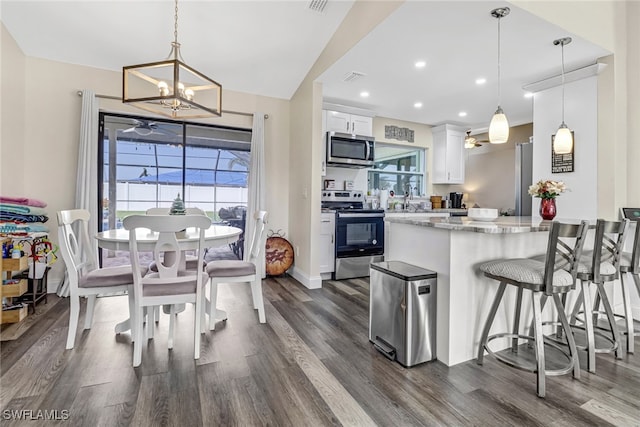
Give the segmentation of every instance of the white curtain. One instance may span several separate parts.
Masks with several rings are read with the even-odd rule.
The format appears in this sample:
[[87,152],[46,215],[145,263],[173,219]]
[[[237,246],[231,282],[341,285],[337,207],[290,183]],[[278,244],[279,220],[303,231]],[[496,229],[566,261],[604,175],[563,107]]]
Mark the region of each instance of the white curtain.
[[[246,261],[250,254],[248,254],[249,246],[255,231],[255,223],[253,217],[254,213],[261,210],[266,210],[265,199],[265,190],[266,186],[264,160],[264,113],[260,112],[255,112],[253,116],[252,138],[251,145],[251,157],[248,184],[248,199],[247,216],[245,224],[245,246],[244,255]],[[257,262],[258,273],[265,278],[264,248],[260,252],[260,258]],[[264,247],[266,237],[259,243]]]
[[[87,209],[90,213],[89,233],[93,235],[97,232],[98,217],[97,182],[98,156],[98,102],[93,91],[84,89],[82,93],[82,104],[80,120],[80,129],[75,198],[75,208]],[[65,278],[57,290],[57,294],[62,297],[68,297],[68,284],[65,270]],[[96,241],[93,253],[97,254],[97,243]]]
[[75,204],[75,208],[87,209],[90,213],[89,232],[92,235],[98,232],[98,182],[97,178],[98,168],[98,122],[99,118],[98,113],[98,103],[94,92],[90,90],[82,90],[82,107],[80,121],[80,133],[76,185]]

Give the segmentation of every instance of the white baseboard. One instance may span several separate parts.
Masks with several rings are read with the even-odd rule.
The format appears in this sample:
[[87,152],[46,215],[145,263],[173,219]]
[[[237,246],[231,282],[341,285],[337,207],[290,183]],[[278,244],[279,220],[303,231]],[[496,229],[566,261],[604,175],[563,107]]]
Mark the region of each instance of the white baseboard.
[[292,276],[302,284],[309,289],[318,289],[322,287],[322,280],[321,276],[311,277],[302,272],[294,266],[289,272]]

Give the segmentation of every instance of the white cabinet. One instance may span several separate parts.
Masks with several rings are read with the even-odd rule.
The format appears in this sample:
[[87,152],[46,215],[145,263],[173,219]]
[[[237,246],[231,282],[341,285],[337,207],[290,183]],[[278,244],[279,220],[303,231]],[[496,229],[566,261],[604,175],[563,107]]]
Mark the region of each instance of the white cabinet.
[[432,184],[460,184],[464,183],[465,162],[464,143],[465,133],[464,128],[452,125],[446,124],[432,128],[433,140],[432,161]]
[[334,271],[335,257],[335,213],[321,213],[320,238],[320,248],[319,257],[320,261],[319,270],[320,273],[330,273]]
[[371,117],[356,115],[342,112],[327,110],[326,125],[326,130],[366,136],[373,136],[373,118]]

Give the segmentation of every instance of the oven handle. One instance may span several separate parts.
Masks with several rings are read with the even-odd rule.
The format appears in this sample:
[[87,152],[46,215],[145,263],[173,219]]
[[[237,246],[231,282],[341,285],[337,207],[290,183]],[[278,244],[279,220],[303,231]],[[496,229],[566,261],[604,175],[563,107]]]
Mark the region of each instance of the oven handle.
[[338,218],[380,218],[384,217],[384,213],[342,213],[338,212],[337,215]]

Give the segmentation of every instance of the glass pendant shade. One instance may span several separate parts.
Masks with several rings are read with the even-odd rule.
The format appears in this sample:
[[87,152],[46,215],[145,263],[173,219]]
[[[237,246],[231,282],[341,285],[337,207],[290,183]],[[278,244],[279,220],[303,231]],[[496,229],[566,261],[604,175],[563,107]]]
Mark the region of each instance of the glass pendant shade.
[[489,139],[490,143],[495,144],[502,144],[507,142],[509,137],[509,124],[505,114],[500,107],[495,113],[490,123],[489,130]]
[[553,147],[555,154],[568,154],[572,152],[573,146],[573,137],[571,131],[564,122],[560,126],[554,138]]

